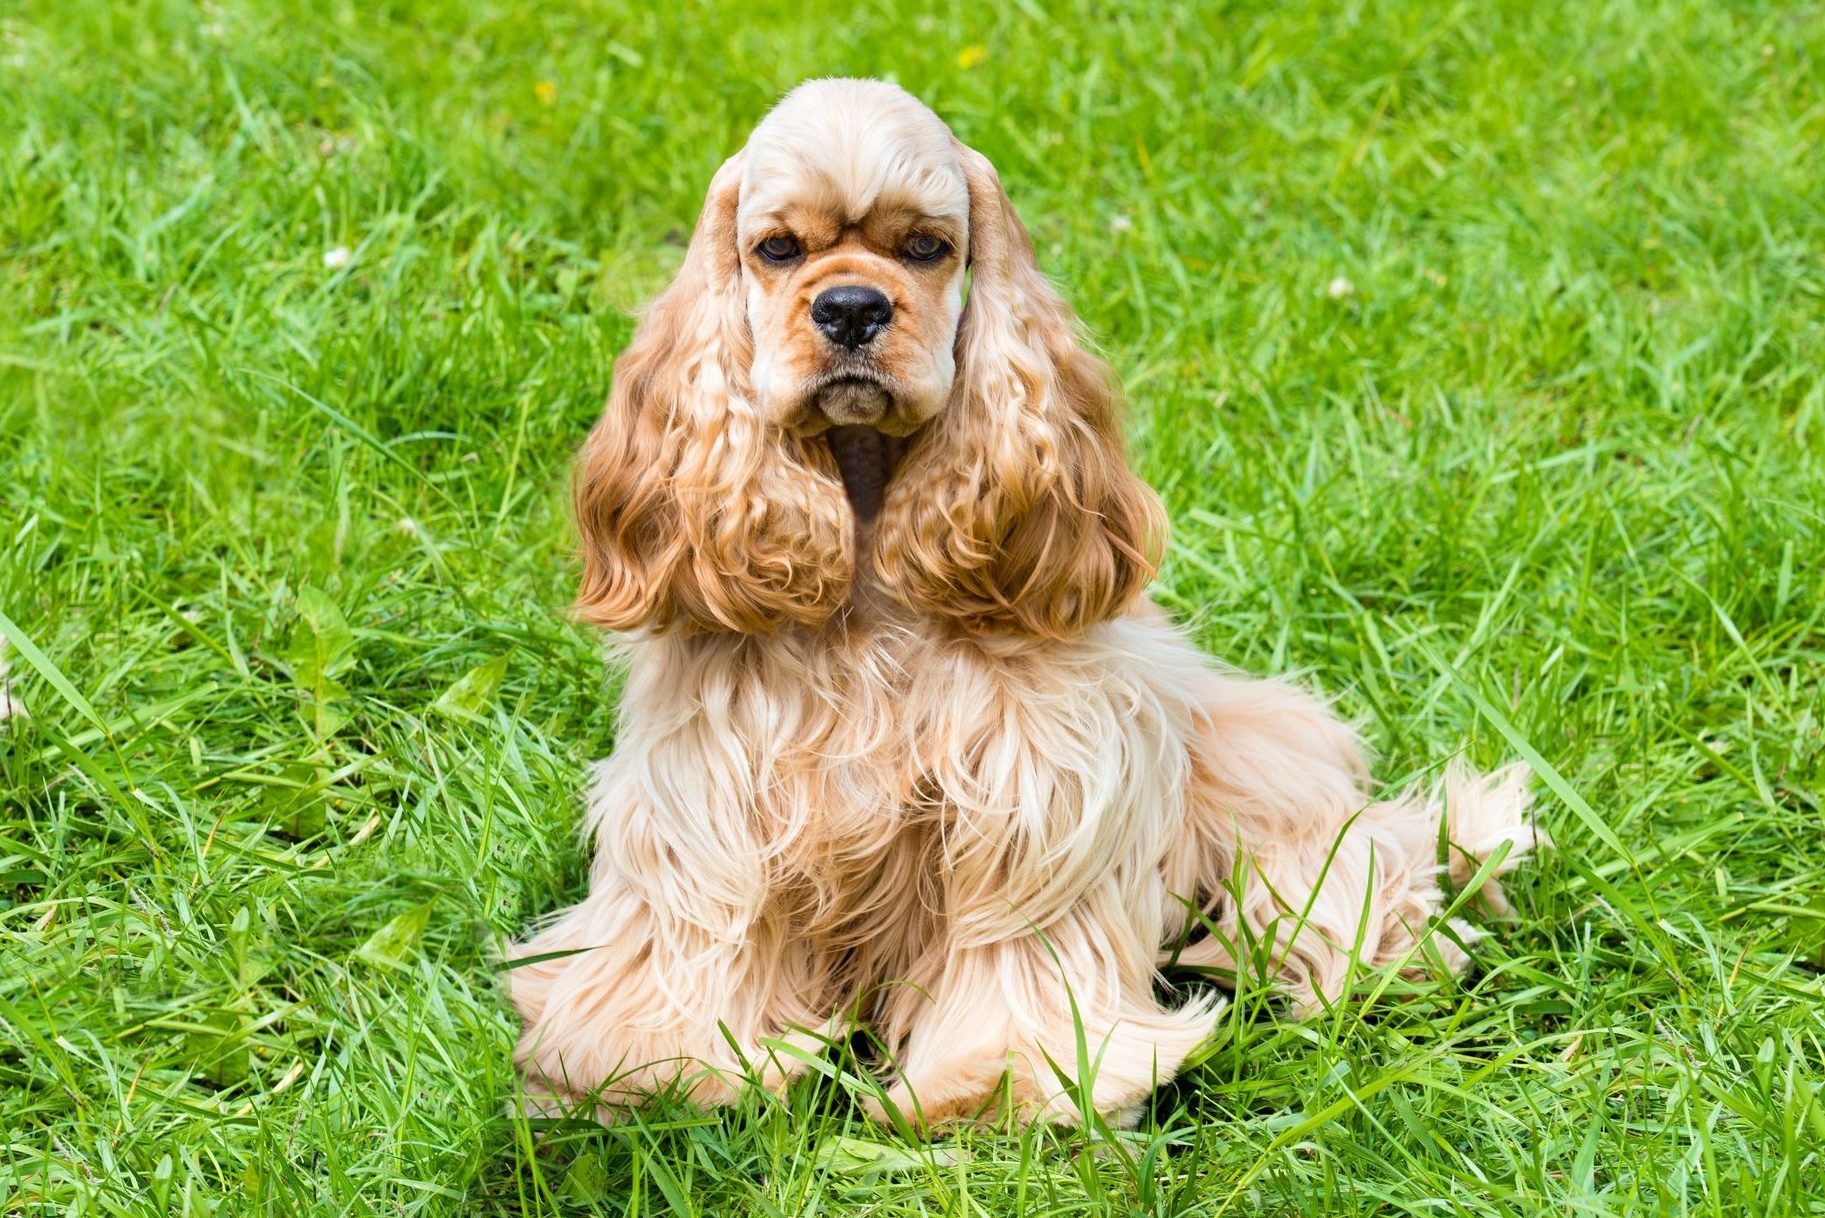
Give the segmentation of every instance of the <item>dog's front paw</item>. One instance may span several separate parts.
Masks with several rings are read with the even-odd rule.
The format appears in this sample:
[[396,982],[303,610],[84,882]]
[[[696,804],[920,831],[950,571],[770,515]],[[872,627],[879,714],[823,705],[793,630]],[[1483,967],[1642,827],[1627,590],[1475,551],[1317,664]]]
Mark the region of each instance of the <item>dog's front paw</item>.
[[1035,1042],[1001,1053],[961,1053],[933,1061],[911,1061],[880,1096],[864,1099],[865,1110],[875,1121],[896,1125],[895,1112],[914,1130],[927,1135],[949,1126],[972,1124],[1021,1127],[1037,1122],[1079,1126],[1092,1114],[1114,1128],[1130,1128],[1138,1121],[1148,1096],[1175,1073],[1181,1061],[1211,1033],[1217,1008],[1214,1003],[1199,1003],[1177,1012],[1162,1012],[1146,1021],[1121,1022],[1087,1038],[1091,1061],[1080,1063],[1074,1051],[1050,1053]]
[[1007,1061],[992,1058],[962,1059],[919,1069],[917,1077],[897,1076],[879,1096],[865,1096],[862,1103],[868,1116],[879,1123],[899,1126],[902,1122],[920,1134],[930,1134],[949,1126],[968,1124],[996,1125],[1013,1105],[1013,1085]]

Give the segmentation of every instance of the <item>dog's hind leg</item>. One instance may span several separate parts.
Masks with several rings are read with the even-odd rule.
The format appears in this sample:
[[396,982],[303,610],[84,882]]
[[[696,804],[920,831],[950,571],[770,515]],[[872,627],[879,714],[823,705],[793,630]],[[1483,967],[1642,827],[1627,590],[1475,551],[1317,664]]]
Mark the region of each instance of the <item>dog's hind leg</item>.
[[1456,885],[1468,883],[1482,862],[1509,843],[1509,852],[1477,894],[1486,908],[1506,912],[1499,879],[1545,839],[1528,818],[1527,771],[1517,765],[1484,777],[1454,765],[1435,792],[1375,796],[1356,734],[1323,703],[1285,683],[1212,673],[1207,678],[1193,734],[1183,833],[1164,863],[1167,886],[1203,906],[1215,932],[1177,952],[1177,963],[1234,971],[1238,953],[1263,963],[1304,1012],[1343,991],[1354,963],[1373,968],[1397,963],[1416,973],[1435,963],[1456,972],[1478,933],[1459,920],[1452,936],[1431,933],[1446,902],[1440,887],[1440,828],[1443,821],[1447,873]]

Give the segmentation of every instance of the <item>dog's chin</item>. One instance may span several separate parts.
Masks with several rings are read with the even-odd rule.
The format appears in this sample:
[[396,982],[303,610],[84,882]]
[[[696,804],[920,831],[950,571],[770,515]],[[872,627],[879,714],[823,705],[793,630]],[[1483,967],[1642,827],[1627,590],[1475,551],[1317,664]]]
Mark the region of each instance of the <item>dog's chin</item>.
[[880,427],[893,411],[894,398],[887,386],[870,378],[847,377],[834,380],[822,386],[815,395],[815,408],[833,427],[844,426]]

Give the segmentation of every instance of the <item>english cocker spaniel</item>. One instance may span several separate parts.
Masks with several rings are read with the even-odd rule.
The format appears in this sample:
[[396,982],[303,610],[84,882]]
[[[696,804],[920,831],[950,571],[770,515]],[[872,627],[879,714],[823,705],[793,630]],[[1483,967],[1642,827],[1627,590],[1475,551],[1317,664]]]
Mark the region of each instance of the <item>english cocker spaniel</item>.
[[723,1103],[746,1078],[778,1086],[830,1037],[860,1021],[884,1050],[885,1100],[921,1128],[963,1118],[1074,1119],[1081,1111],[1061,1071],[1116,1120],[1130,1113],[1212,1032],[1222,1000],[1210,993],[1166,1006],[1155,989],[1166,957],[1219,974],[1263,959],[1300,1010],[1340,994],[1357,967],[1461,968],[1475,933],[1458,921],[1440,935],[1441,873],[1462,887],[1496,851],[1480,899],[1501,910],[1498,876],[1537,843],[1521,769],[1483,778],[1453,768],[1434,795],[1375,792],[1357,735],[1314,696],[1212,664],[1144,596],[1167,532],[1159,499],[1126,466],[1111,372],[1087,351],[989,163],[916,99],[887,82],[817,79],[791,92],[715,176],[680,273],[642,320],[580,459],[574,500],[585,552],[580,614],[624,636],[627,674],[614,753],[596,768],[586,814],[596,853],[587,896],[517,948],[511,992],[525,1025],[517,1056],[535,1109],[586,1103],[610,1121],[657,1089]]

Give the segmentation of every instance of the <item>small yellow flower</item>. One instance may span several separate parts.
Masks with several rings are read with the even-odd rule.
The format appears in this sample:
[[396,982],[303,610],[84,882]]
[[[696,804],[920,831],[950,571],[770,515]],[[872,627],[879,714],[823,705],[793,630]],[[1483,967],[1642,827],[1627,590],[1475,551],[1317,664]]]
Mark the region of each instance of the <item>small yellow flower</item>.
[[988,56],[987,48],[981,45],[972,45],[964,48],[957,54],[957,63],[960,69],[969,70],[976,68],[986,60]]
[[534,90],[535,97],[541,105],[550,106],[555,103],[557,96],[557,86],[551,80],[541,80],[535,83]]

